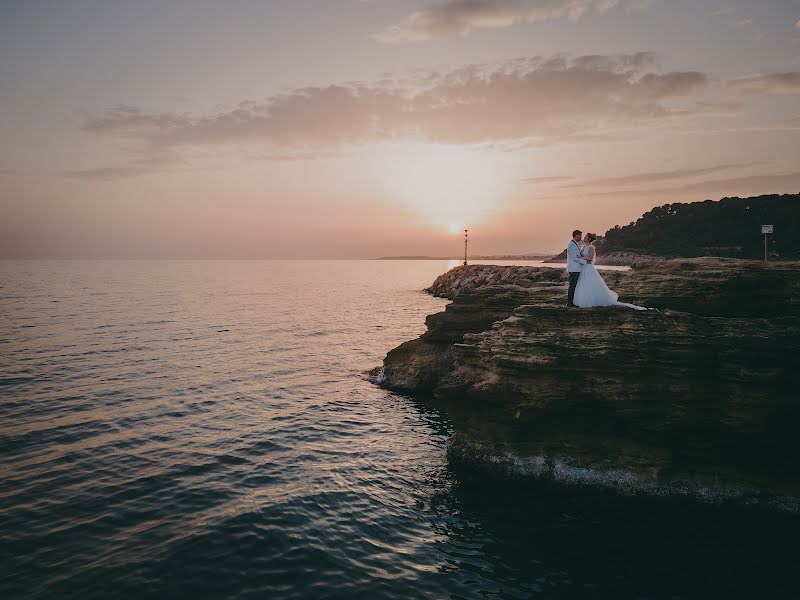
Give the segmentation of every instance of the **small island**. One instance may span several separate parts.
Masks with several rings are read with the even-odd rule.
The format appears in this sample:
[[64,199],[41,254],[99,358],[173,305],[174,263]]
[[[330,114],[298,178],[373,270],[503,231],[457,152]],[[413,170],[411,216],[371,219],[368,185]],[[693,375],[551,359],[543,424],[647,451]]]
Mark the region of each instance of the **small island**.
[[449,444],[450,462],[470,464],[502,477],[525,477],[573,486],[599,488],[622,494],[675,496],[797,510],[800,506],[800,480],[796,464],[800,449],[797,433],[800,411],[796,372],[800,350],[800,261],[768,262],[721,257],[694,257],[635,262],[630,270],[603,271],[607,283],[625,301],[658,309],[642,312],[615,307],[574,310],[564,307],[565,275],[562,269],[547,267],[474,265],[457,267],[438,277],[426,292],[454,300],[443,312],[427,317],[427,333],[388,352],[379,375],[382,385],[444,408],[455,429]]

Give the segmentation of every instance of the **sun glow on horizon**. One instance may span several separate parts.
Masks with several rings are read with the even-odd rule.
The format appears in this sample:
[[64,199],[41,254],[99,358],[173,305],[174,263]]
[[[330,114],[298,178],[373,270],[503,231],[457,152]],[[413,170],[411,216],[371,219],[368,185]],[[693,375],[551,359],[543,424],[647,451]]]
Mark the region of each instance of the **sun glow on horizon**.
[[392,196],[413,210],[424,222],[452,235],[462,233],[466,223],[477,224],[500,208],[512,186],[517,183],[516,162],[505,153],[484,149],[419,142],[399,142],[380,145],[372,150],[373,172],[378,184]]

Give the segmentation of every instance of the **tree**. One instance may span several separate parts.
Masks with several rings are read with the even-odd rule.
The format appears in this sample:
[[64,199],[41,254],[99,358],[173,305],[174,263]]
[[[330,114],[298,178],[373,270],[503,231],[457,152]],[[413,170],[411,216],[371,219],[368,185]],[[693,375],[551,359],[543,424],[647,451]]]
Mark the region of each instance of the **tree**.
[[635,222],[625,226],[615,226],[606,232],[603,244],[603,252],[624,251],[671,257],[691,257],[707,255],[746,258],[758,258],[763,256],[763,238],[760,233],[762,224],[774,224],[775,232],[770,238],[770,254],[781,258],[800,259],[800,249],[795,232],[800,231],[800,194],[784,194],[745,198],[733,197],[715,201],[707,200],[699,202],[666,204],[652,209]]

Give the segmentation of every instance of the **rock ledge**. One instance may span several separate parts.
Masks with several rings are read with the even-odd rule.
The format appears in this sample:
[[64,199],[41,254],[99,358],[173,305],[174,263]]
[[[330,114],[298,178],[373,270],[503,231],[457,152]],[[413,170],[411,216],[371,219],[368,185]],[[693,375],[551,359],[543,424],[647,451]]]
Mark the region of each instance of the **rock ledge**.
[[593,485],[624,493],[696,496],[700,498],[797,506],[792,499],[800,497],[798,422],[800,418],[800,400],[794,375],[800,350],[800,265],[794,262],[771,265],[727,259],[689,259],[640,265],[628,271],[606,271],[603,275],[622,300],[659,309],[648,313],[619,308],[569,309],[564,307],[565,281],[564,271],[545,267],[505,267],[481,265],[458,267],[439,277],[427,291],[454,300],[443,312],[427,317],[427,333],[389,352],[382,367],[383,386],[427,398],[447,410],[456,431],[449,445],[453,461],[468,460],[507,475],[537,477],[577,486]]

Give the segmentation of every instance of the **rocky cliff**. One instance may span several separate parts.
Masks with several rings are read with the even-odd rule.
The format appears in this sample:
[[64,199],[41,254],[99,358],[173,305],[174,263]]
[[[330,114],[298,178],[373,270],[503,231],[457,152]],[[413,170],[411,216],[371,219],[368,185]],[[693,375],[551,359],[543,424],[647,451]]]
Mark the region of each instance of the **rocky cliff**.
[[444,312],[427,317],[427,333],[388,352],[383,368],[385,386],[431,400],[446,409],[456,429],[450,445],[451,461],[482,465],[497,473],[525,475],[583,485],[597,485],[628,493],[679,494],[794,506],[800,496],[798,425],[800,421],[800,401],[796,374],[800,344],[800,265],[791,262],[774,265],[725,259],[693,259],[641,265],[628,271],[604,271],[604,277],[622,300],[659,309],[643,312],[620,308],[569,309],[563,306],[566,290],[563,270],[550,268],[482,266],[458,267],[439,277],[428,292],[455,299]]

